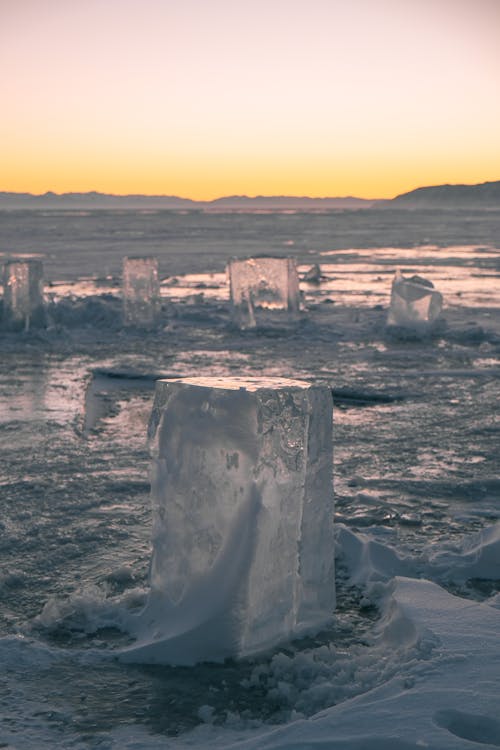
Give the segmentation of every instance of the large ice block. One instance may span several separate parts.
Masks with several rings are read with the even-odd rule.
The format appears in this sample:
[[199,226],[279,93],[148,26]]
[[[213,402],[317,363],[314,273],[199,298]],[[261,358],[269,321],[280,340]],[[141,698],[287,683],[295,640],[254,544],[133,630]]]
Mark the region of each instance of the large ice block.
[[413,276],[409,278],[404,278],[398,269],[395,275],[392,285],[390,307],[387,322],[388,326],[417,327],[426,327],[433,323],[441,313],[442,307],[442,295],[434,289],[432,282],[419,276]]
[[147,327],[154,326],[158,319],[161,306],[160,295],[160,287],[158,273],[158,260],[153,257],[126,257],[123,261],[123,316],[124,324],[128,326]]
[[154,663],[191,664],[195,662],[251,655],[301,635],[317,631],[330,622],[335,605],[332,462],[332,398],[330,388],[293,380],[189,378],[157,381],[150,427],[152,454],[153,550],[150,577],[150,599],[135,628],[138,641],[124,656],[125,660]]
[[4,295],[3,300],[3,324],[6,328],[27,330],[33,326],[41,326],[45,324],[45,312],[43,292],[44,285],[43,276],[43,266],[42,261],[33,259],[25,260],[14,259],[4,263],[3,280]]
[[255,312],[259,310],[273,311],[278,310],[285,311],[290,315],[296,315],[300,309],[300,297],[298,277],[295,259],[278,257],[260,257],[244,259],[232,259],[228,265],[228,271],[233,320],[238,325],[243,328],[255,327]]

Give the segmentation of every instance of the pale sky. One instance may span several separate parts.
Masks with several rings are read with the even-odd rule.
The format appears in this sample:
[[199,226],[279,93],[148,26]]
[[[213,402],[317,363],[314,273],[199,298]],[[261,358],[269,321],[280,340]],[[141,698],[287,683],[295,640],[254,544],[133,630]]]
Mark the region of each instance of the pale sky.
[[177,195],[205,199],[234,194],[389,197],[421,185],[500,180],[500,0],[225,0],[0,0],[0,190],[42,192],[88,191]]

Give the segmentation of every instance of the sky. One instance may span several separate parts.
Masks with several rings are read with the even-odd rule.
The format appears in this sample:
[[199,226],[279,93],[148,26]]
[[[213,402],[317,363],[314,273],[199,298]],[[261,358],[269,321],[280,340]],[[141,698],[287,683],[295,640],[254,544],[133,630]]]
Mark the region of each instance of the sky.
[[97,190],[102,192],[177,195],[201,200],[236,194],[261,195],[355,196],[386,199],[422,185],[481,182],[500,179],[500,0],[0,0],[0,190],[38,193]]

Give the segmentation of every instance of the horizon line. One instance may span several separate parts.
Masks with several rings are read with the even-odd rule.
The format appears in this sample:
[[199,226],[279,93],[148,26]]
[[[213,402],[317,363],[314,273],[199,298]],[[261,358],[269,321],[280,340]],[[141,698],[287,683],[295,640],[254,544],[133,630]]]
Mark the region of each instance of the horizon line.
[[57,192],[49,189],[42,193],[33,193],[29,191],[22,191],[0,190],[0,195],[4,194],[19,195],[29,195],[33,197],[43,197],[50,195],[59,197],[67,195],[93,195],[119,197],[174,198],[196,202],[205,203],[232,198],[256,199],[261,198],[287,198],[317,200],[347,199],[366,200],[386,200],[383,198],[367,198],[351,195],[339,196],[329,195],[325,196],[282,194],[275,193],[271,194],[258,194],[252,195],[241,193],[224,194],[211,199],[195,198],[178,194],[168,193],[141,193],[129,192],[125,193],[105,192],[98,190],[70,190],[61,192]]
[[93,189],[89,190],[72,190],[61,192],[57,192],[49,189],[42,193],[34,193],[30,191],[22,191],[0,190],[0,194],[27,195],[36,198],[42,198],[48,196],[62,197],[72,195],[88,195],[105,196],[121,198],[139,198],[178,199],[198,203],[206,204],[229,199],[244,199],[251,200],[281,198],[299,200],[316,200],[320,201],[335,200],[359,200],[369,202],[389,201],[400,196],[421,189],[439,187],[473,187],[500,182],[500,180],[489,180],[479,183],[443,183],[432,185],[420,185],[395,195],[391,198],[380,198],[372,197],[368,198],[354,195],[320,195],[260,194],[250,195],[242,193],[227,194],[208,199],[198,199],[182,195],[150,193],[111,193]]

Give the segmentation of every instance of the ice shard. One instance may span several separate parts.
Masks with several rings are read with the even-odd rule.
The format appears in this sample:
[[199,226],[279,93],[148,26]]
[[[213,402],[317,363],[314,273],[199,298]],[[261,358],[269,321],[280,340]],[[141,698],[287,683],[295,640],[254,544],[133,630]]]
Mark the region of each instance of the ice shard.
[[320,284],[324,277],[323,277],[320,266],[318,264],[314,264],[303,274],[303,280],[308,283],[313,284]]
[[28,329],[35,326],[43,326],[45,322],[45,309],[43,292],[44,286],[42,261],[33,259],[14,260],[7,261],[4,265],[3,278],[3,323],[4,327],[16,330]]
[[398,269],[395,275],[392,285],[390,307],[387,322],[388,326],[395,326],[415,328],[424,328],[430,326],[440,315],[442,308],[442,295],[434,289],[432,282],[417,275],[405,279]]
[[153,257],[125,257],[123,263],[123,321],[126,326],[134,326],[142,328],[152,327],[157,323],[161,307],[159,278],[158,273],[158,260]]
[[232,259],[229,263],[227,268],[230,286],[230,294],[233,320],[240,328],[248,328],[255,327],[256,322],[270,320],[274,311],[283,311],[290,317],[296,316],[300,309],[300,299],[299,284],[295,258],[269,257],[258,257],[245,259]]
[[153,548],[149,600],[134,629],[138,640],[122,657],[129,662],[188,664],[252,655],[307,633],[317,632],[330,622],[335,605],[332,466],[332,398],[330,388],[300,381],[273,379],[188,378],[157,381],[150,427],[152,455]]

